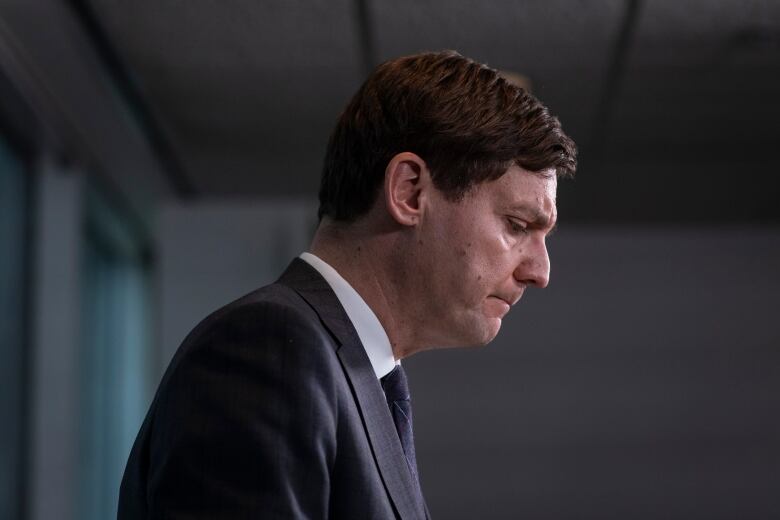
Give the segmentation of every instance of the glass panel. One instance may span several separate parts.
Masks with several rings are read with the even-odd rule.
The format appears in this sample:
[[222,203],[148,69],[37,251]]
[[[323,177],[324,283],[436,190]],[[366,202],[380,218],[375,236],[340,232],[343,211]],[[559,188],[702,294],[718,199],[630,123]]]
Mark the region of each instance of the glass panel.
[[88,198],[88,205],[83,263],[82,374],[82,409],[80,518],[95,520],[115,517],[120,482],[128,454],[149,403],[150,345],[149,281],[150,270],[142,252],[142,244],[120,217],[93,192]]
[[0,509],[0,518],[7,519],[21,518],[24,492],[24,398],[25,370],[26,282],[26,187],[27,181],[25,166],[0,136],[0,380],[2,384],[0,395],[0,415],[3,419],[3,426],[0,430]]

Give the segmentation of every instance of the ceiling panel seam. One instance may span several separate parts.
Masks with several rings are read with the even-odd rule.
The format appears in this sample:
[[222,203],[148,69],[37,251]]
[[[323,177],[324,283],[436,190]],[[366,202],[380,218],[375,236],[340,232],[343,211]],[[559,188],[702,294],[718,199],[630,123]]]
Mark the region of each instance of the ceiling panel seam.
[[354,6],[355,22],[359,45],[358,52],[360,61],[363,67],[364,76],[368,76],[377,64],[376,62],[375,29],[374,20],[369,5],[369,0],[354,0]]
[[161,128],[140,90],[133,81],[128,69],[111,43],[109,38],[86,0],[70,0],[69,4],[84,29],[86,37],[92,42],[108,74],[123,100],[127,103],[130,112],[136,119],[151,147],[161,164],[161,170],[179,198],[190,199],[197,195],[197,191]]
[[591,153],[596,161],[600,161],[604,152],[613,110],[616,104],[616,100],[620,93],[621,84],[629,53],[640,15],[642,0],[626,0],[624,13],[623,17],[605,76],[601,97],[598,103],[591,135]]

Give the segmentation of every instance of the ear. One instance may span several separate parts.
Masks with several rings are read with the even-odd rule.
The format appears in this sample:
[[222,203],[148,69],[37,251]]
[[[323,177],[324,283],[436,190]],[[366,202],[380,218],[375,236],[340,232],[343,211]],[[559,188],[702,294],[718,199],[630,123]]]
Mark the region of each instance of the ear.
[[402,225],[413,226],[419,222],[421,209],[421,197],[430,182],[430,173],[424,161],[416,154],[409,152],[404,152],[396,155],[389,161],[385,171],[384,188],[385,203],[388,211],[392,218]]

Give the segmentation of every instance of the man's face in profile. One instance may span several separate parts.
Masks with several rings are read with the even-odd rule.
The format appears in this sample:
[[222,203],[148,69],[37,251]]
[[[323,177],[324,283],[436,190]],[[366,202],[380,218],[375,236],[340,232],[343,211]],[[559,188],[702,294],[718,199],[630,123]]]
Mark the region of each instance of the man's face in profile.
[[456,202],[448,201],[440,191],[434,190],[428,201],[430,210],[422,221],[417,252],[421,275],[419,291],[423,293],[426,320],[430,327],[432,344],[439,346],[466,346],[487,344],[498,334],[503,318],[520,298],[528,285],[544,288],[549,282],[550,266],[545,239],[555,225],[557,181],[554,170],[533,173],[513,165],[497,180],[481,183],[468,192],[462,200]]

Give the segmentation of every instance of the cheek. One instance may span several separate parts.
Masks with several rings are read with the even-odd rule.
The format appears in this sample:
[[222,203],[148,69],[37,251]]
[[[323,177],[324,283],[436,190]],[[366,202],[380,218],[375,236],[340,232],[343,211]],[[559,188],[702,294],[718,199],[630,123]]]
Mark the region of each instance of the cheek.
[[498,265],[509,247],[503,230],[497,229],[499,223],[485,217],[483,212],[476,214],[472,212],[467,214],[453,213],[439,220],[428,230],[425,245],[430,247],[421,248],[421,253],[435,279],[432,283],[438,292],[447,292],[458,300],[474,302],[480,301],[494,290],[500,270]]
[[456,280],[457,286],[463,297],[473,303],[481,303],[485,297],[493,292],[498,284],[497,275],[499,271],[494,261],[500,256],[493,248],[486,248],[485,244],[471,242],[470,246],[468,242],[462,247],[458,249],[457,258],[451,261],[457,264],[457,271],[454,275]]
[[489,278],[497,275],[502,265],[511,254],[512,250],[512,245],[507,242],[504,235],[491,229],[483,232],[481,235],[473,236],[465,244],[461,249],[461,253],[469,265],[471,270]]

